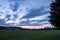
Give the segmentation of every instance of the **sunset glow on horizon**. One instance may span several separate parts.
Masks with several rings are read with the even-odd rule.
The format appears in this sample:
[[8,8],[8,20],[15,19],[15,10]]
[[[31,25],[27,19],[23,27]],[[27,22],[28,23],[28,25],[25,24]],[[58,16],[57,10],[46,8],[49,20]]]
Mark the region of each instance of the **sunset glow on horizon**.
[[46,25],[36,26],[17,26],[25,29],[43,29],[47,27],[49,28],[53,28],[55,27],[50,24],[44,24]]

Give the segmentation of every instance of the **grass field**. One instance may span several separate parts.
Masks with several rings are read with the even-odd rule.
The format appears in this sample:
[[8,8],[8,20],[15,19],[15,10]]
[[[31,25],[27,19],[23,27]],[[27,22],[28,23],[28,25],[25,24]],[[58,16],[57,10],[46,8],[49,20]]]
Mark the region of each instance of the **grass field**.
[[60,40],[60,35],[59,37],[60,33],[60,30],[49,30],[51,31],[47,30],[36,31],[26,30],[28,31],[24,30],[25,31],[21,30],[0,30],[0,40]]

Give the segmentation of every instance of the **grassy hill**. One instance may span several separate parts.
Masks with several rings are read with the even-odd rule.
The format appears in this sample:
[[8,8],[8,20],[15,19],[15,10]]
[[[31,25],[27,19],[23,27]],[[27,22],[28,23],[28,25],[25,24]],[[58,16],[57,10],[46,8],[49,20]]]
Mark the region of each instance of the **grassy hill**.
[[60,40],[60,30],[44,30],[38,31],[26,30],[0,30],[0,40]]

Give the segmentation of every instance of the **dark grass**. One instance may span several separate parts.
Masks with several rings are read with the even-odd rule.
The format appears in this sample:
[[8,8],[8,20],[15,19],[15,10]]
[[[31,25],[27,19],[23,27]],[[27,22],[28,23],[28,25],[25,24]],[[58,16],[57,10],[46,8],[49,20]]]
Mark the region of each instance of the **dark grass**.
[[60,35],[59,37],[60,33],[60,30],[44,30],[38,31],[26,30],[0,30],[0,40],[60,40]]

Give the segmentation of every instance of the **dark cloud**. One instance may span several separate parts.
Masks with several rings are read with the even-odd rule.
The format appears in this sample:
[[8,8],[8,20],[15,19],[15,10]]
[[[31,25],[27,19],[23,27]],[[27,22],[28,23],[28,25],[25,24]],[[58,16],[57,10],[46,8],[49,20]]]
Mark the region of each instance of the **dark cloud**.
[[31,9],[28,14],[23,17],[24,18],[32,18],[38,16],[44,15],[45,14],[49,12],[47,11],[45,11],[45,7],[42,7],[38,9]]
[[[20,25],[25,26],[37,26],[42,24],[42,22],[43,22],[47,23],[47,22],[44,21],[48,21],[50,19],[45,18],[47,19],[41,20],[34,20],[30,21],[28,18],[26,21],[21,21]],[[32,24],[31,25],[31,23],[32,23]]]
[[13,12],[17,11],[21,2],[25,0],[9,0],[10,4],[10,8]]
[[0,25],[5,25],[5,20],[4,19],[0,19]]
[[17,11],[18,7],[19,7],[19,3],[17,2],[13,3],[15,4],[10,4],[10,9],[11,7],[12,11],[15,11],[13,12]]
[[16,20],[18,18],[17,14],[12,15],[14,16],[13,20]]
[[10,20],[10,16],[12,15],[9,14],[5,16],[7,17],[5,18],[9,18],[7,19]]

